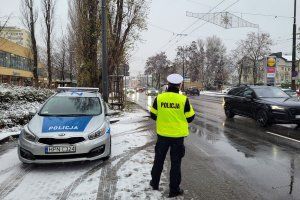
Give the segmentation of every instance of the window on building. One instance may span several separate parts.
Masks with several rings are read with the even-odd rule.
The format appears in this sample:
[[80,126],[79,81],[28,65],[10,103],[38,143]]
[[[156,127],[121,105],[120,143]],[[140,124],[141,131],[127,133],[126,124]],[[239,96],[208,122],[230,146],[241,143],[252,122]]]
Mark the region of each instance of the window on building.
[[6,67],[23,70],[30,71],[32,71],[33,67],[32,65],[32,61],[31,60],[17,55],[2,51],[0,51],[0,66]]

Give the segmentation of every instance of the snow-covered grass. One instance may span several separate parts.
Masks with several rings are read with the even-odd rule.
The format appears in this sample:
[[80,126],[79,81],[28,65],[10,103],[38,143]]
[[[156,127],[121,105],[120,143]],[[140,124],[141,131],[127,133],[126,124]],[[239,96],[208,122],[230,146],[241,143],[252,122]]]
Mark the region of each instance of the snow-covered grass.
[[37,110],[46,99],[55,92],[52,90],[40,88],[28,87],[17,86],[5,84],[0,84],[0,134],[4,132],[14,132],[19,131],[22,127],[24,125],[30,120],[29,112]]

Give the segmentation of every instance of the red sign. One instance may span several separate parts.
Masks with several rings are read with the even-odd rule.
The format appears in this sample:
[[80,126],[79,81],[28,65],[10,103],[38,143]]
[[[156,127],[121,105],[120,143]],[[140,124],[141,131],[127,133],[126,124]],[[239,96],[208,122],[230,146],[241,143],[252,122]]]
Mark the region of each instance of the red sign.
[[271,67],[272,68],[268,67],[267,69],[267,73],[275,73],[275,68]]

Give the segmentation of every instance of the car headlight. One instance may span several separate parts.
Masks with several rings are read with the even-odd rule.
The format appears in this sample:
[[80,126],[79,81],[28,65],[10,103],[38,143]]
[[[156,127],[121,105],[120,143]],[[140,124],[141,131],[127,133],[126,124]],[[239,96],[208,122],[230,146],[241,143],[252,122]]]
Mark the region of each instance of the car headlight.
[[98,138],[102,136],[106,133],[106,129],[104,127],[88,135],[88,138],[91,140]]
[[28,140],[29,141],[34,142],[36,138],[36,136],[32,133],[28,131],[27,132],[24,128],[21,132],[22,136],[23,134],[24,139]]
[[271,108],[273,110],[284,110],[285,108],[280,106],[272,105]]

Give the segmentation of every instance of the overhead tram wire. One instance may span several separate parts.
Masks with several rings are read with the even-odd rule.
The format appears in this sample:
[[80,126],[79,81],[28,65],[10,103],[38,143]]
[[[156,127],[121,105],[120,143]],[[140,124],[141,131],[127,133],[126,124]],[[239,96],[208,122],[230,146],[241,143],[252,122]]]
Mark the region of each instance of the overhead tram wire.
[[[170,43],[172,42],[172,40],[176,39],[176,36],[181,36],[185,35],[183,33],[190,28],[195,24],[203,18],[199,18],[201,19],[198,19],[182,31],[181,30],[180,34],[176,35],[174,39],[171,38],[174,36],[174,35],[169,38],[167,43],[161,47],[160,47],[158,51],[162,50],[162,49]],[[212,9],[211,8],[207,14],[211,13],[211,12],[224,2],[227,0],[223,0],[215,6]],[[177,39],[177,42],[175,44],[179,41]],[[167,50],[170,48],[165,49]]]
[[[234,5],[240,1],[241,0],[239,0],[235,1],[235,2],[231,4],[223,10],[216,15],[216,16],[223,12],[224,12]],[[189,35],[203,26],[208,23],[207,21],[205,22],[196,28],[192,30],[192,31],[187,34],[188,35]],[[168,48],[166,50],[170,49],[172,47],[179,42],[179,41],[175,43],[174,43]],[[203,18],[204,16],[203,17],[199,19],[199,20]],[[210,18],[210,19],[214,19],[212,18],[214,17]]]
[[231,11],[229,12],[236,13],[243,15],[249,15],[262,16],[267,17],[282,18],[286,18],[293,19],[293,17],[289,16],[285,16],[275,15],[271,15],[256,13],[249,13],[237,12]]

